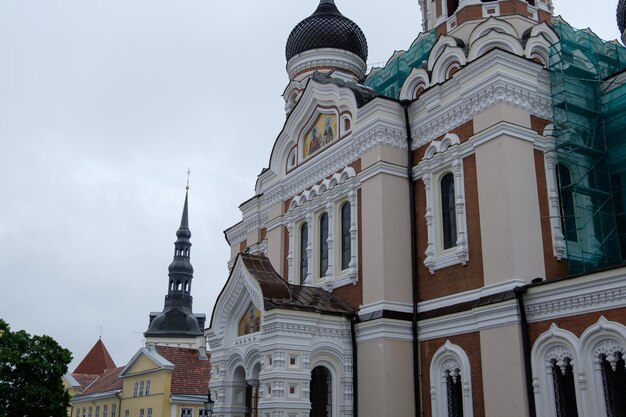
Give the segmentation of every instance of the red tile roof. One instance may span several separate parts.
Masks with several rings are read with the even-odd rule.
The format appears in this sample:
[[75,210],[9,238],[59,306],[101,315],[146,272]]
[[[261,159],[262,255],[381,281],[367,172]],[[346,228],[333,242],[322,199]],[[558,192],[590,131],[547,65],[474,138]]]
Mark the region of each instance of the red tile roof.
[[74,371],[73,374],[101,375],[105,370],[117,368],[115,364],[104,344],[100,338]]
[[113,369],[107,370],[101,375],[96,378],[98,379],[81,392],[79,396],[84,396],[97,393],[103,393],[112,391],[117,390],[121,390],[123,385],[123,381],[119,376],[124,367],[119,367]]
[[174,347],[156,346],[157,353],[165,358],[175,366],[172,376],[171,389],[171,394],[198,395],[206,395],[208,391],[209,380],[210,376],[210,363],[209,359],[201,359],[198,350],[192,349]]
[[83,389],[93,382],[95,380],[98,378],[98,375],[83,374],[79,374],[73,373],[72,375],[80,385],[80,388]]

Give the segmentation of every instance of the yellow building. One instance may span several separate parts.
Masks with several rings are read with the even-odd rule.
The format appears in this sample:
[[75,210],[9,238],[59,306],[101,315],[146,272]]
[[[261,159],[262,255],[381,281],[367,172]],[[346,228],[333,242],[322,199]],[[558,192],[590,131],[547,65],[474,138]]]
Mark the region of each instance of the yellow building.
[[168,290],[162,312],[150,314],[148,329],[145,334],[147,346],[140,349],[124,367],[117,367],[100,339],[74,372],[65,376],[64,382],[72,398],[70,412],[70,417],[196,417],[205,415],[204,402],[207,398],[210,373],[210,365],[203,334],[205,315],[192,313],[191,282],[193,278],[193,268],[190,262],[191,233],[188,227],[188,201],[186,195],[180,228],[177,232],[174,258],[169,268],[168,281]]

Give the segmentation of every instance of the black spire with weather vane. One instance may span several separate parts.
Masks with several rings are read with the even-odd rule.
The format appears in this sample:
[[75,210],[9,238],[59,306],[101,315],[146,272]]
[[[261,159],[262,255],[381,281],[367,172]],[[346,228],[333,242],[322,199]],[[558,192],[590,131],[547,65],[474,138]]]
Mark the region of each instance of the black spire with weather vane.
[[188,179],[182,216],[180,226],[176,234],[174,258],[169,267],[168,291],[165,297],[164,310],[160,313],[151,313],[149,327],[144,334],[145,337],[197,337],[203,335],[203,330],[205,319],[204,315],[194,315],[192,308],[193,297],[191,295],[191,287],[194,271],[190,261],[191,235],[188,222],[188,203],[189,183]]

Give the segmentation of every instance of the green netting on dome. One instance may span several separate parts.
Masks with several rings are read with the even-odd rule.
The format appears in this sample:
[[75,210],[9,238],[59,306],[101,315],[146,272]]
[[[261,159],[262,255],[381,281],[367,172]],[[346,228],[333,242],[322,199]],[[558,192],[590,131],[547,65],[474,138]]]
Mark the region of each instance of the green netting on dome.
[[381,69],[372,73],[364,82],[365,85],[372,88],[380,95],[395,99],[399,99],[400,89],[413,68],[417,68],[421,67],[423,62],[428,59],[429,54],[435,42],[435,36],[434,31],[422,34],[412,45],[409,50],[392,59]]
[[552,46],[550,53],[550,67],[555,144],[561,204],[563,233],[567,247],[569,270],[572,275],[623,264],[626,257],[626,132],[626,71],[626,49],[616,42],[605,42],[588,29],[577,30],[559,18],[555,18],[552,27],[559,36],[560,42]]

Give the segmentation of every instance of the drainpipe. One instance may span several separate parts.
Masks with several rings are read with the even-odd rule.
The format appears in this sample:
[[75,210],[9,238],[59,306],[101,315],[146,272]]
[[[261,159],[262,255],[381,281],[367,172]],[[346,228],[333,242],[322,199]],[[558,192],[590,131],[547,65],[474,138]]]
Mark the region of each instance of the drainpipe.
[[417,259],[416,236],[417,229],[416,218],[415,197],[413,171],[414,161],[412,148],[413,140],[410,127],[409,112],[409,108],[412,103],[410,100],[402,100],[401,103],[404,109],[407,140],[408,164],[407,170],[409,190],[409,194],[411,253],[412,303],[413,307],[412,318],[413,344],[413,361],[414,403],[416,415],[421,415],[420,370],[419,361],[418,321],[418,305],[419,297],[418,276]]
[[527,287],[515,287],[514,292],[516,297],[521,321],[522,343],[524,359],[524,364],[526,380],[527,401],[529,409],[529,413],[530,417],[536,417],[536,409],[533,388],[531,358],[530,346],[528,330],[528,324],[525,310],[524,299],[524,295],[527,291]]
[[115,395],[118,399],[118,406],[119,404],[118,410],[116,414],[116,417],[121,417],[122,415],[122,406],[121,408],[122,402],[122,398],[121,393],[119,390]]
[[355,325],[358,319],[358,316],[355,312],[350,318],[351,335],[353,352],[352,358],[353,376],[353,417],[358,417],[358,354]]

